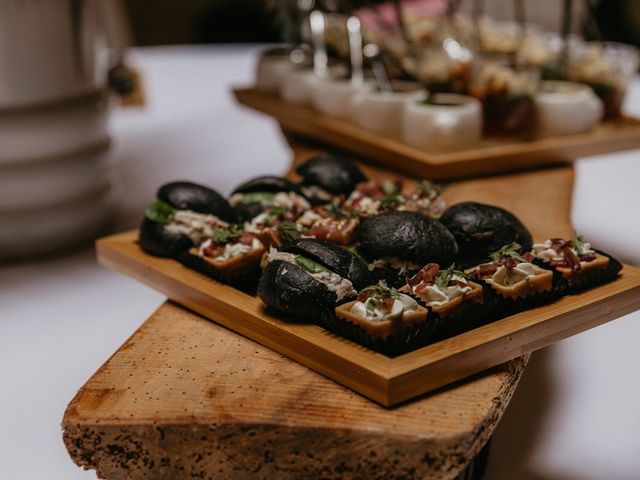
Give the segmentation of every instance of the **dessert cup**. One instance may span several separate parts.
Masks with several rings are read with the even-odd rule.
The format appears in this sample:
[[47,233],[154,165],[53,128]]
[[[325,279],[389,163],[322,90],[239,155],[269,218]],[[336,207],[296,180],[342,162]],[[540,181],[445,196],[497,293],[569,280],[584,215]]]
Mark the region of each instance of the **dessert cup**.
[[430,152],[439,153],[469,148],[480,141],[482,130],[482,111],[480,102],[472,97],[456,94],[435,94],[429,103],[423,102],[407,102],[405,106],[402,125],[404,142],[414,147]]

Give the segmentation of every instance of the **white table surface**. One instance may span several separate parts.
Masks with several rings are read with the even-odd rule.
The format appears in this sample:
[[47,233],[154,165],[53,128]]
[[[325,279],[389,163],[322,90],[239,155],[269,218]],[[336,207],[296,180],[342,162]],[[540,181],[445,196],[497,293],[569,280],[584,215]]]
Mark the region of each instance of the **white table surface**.
[[[71,462],[62,443],[60,423],[65,407],[80,386],[161,303],[165,297],[134,281],[98,266],[90,247],[64,255],[0,267],[0,479],[95,479],[95,473],[82,471]],[[284,172],[291,156],[276,124],[266,117],[236,105],[229,91],[231,86],[251,83],[255,47],[178,47],[135,50],[130,58],[143,71],[148,103],[143,109],[115,110],[111,123],[122,184],[115,230],[136,226],[144,206],[161,183],[178,178],[198,180],[227,194],[234,185],[253,175]],[[490,479],[640,479],[640,380],[637,373],[640,362],[640,313],[636,313],[554,345],[535,354],[495,436],[489,470]],[[597,245],[636,265],[640,264],[639,190],[640,168],[637,151],[590,159],[578,163],[573,216],[576,227]],[[640,115],[640,85],[635,84],[628,106]]]

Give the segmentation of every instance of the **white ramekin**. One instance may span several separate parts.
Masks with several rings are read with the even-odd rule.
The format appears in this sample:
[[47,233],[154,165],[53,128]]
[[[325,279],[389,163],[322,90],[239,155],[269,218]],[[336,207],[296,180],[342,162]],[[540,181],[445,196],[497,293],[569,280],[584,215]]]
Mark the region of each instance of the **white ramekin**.
[[402,92],[385,92],[378,90],[359,91],[351,98],[351,106],[352,118],[355,124],[364,129],[377,133],[398,136],[402,133],[402,119],[406,102],[416,102],[426,98],[427,94],[426,90],[418,90]]
[[97,93],[89,96],[46,107],[15,110],[0,114],[0,165],[6,162],[14,162],[58,155],[66,152],[79,150],[108,138],[107,125],[109,111],[107,96]]
[[603,103],[589,86],[573,82],[559,81],[546,81],[541,83],[541,90],[535,95],[536,115],[536,128],[537,136],[542,138],[586,132],[592,129],[602,118],[604,111]]
[[270,93],[278,93],[281,87],[283,81],[287,73],[293,70],[295,66],[289,59],[288,55],[283,54],[279,55],[265,54],[259,58],[256,66],[255,81],[255,88],[262,91]]
[[328,77],[320,79],[312,84],[311,99],[312,106],[319,112],[329,116],[350,119],[351,117],[351,98],[359,92],[370,91],[374,88],[373,83],[368,81],[361,85],[354,85],[350,79]]
[[480,141],[482,132],[482,108],[480,102],[475,98],[463,95],[453,94],[434,94],[432,100],[436,103],[412,102],[406,102],[403,117],[403,140],[409,145],[428,152],[441,153],[469,148]]
[[105,37],[100,21],[99,0],[87,0],[79,2],[71,0],[2,0],[0,4],[0,92],[0,111],[55,102],[65,98],[71,98],[102,89],[106,86],[108,66],[108,54]]
[[[281,98],[290,103],[305,105],[310,103],[314,83],[318,81],[319,78],[310,67],[306,68],[297,67],[284,73],[280,87],[279,92]],[[343,77],[347,72],[346,68],[341,65],[336,65],[329,67],[330,76],[335,77]]]

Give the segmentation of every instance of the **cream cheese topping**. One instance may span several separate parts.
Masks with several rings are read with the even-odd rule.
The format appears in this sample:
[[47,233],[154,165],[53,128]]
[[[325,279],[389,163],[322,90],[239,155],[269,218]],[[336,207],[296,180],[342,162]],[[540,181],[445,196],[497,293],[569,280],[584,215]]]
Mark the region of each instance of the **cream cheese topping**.
[[211,237],[216,229],[229,227],[229,224],[214,215],[194,212],[190,210],[177,210],[172,216],[169,222],[165,227],[168,230],[173,233],[185,235],[196,244],[199,244],[208,237]]
[[462,287],[457,284],[440,288],[436,284],[430,285],[418,292],[415,291],[415,286],[413,289],[414,293],[422,299],[426,304],[433,306],[442,306],[454,299],[470,292],[471,288],[465,278],[453,274],[452,279],[465,284],[466,286]]
[[[537,258],[544,261],[559,261],[564,259],[564,254],[553,249],[551,240],[547,240],[542,243],[535,243],[532,248],[532,252],[535,256]],[[580,254],[575,247],[570,248],[576,256],[596,253],[591,247],[591,243],[584,242]]]
[[[224,261],[246,254],[261,247],[261,242],[256,238],[254,238],[251,245],[247,245],[238,243],[229,243],[225,244],[223,252],[214,258],[215,260]],[[208,239],[199,247],[199,254],[204,256],[204,250],[212,245],[212,239]]]
[[377,321],[387,321],[401,319],[405,312],[416,310],[418,306],[417,302],[406,294],[399,294],[399,297],[395,299],[389,312],[382,311],[378,306],[372,309],[367,309],[367,303],[358,301],[351,307],[350,312],[368,320]]
[[491,278],[494,283],[508,287],[517,284],[517,283],[537,274],[538,267],[528,262],[520,262],[513,269],[509,270],[504,266],[500,266]]

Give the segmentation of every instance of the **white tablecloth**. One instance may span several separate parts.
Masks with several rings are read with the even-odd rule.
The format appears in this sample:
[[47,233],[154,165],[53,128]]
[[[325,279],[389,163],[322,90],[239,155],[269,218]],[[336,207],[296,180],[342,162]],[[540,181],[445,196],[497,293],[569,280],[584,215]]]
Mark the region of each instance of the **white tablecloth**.
[[[59,424],[65,407],[79,387],[163,300],[163,296],[134,281],[96,265],[91,248],[62,256],[0,267],[0,479],[68,479],[95,478],[94,472],[83,472],[72,464],[63,446]],[[111,123],[122,180],[117,229],[136,226],[143,208],[162,182],[180,178],[196,180],[228,193],[234,185],[252,175],[284,172],[291,155],[274,121],[236,105],[230,93],[231,86],[251,83],[255,48],[226,46],[143,49],[133,53],[132,59],[143,71],[148,103],[144,109],[115,110]],[[490,464],[490,479],[632,479],[640,477],[640,381],[636,372],[640,361],[640,314],[633,314],[536,353],[496,434]],[[638,213],[640,207],[638,150],[578,162],[573,216],[576,227],[597,245],[635,264],[640,264]],[[632,92],[629,106],[640,114],[640,87]]]

